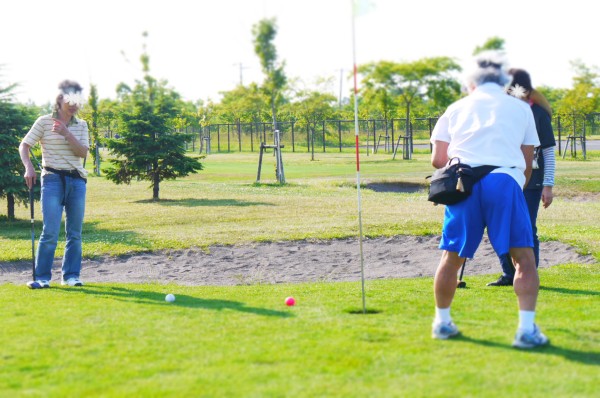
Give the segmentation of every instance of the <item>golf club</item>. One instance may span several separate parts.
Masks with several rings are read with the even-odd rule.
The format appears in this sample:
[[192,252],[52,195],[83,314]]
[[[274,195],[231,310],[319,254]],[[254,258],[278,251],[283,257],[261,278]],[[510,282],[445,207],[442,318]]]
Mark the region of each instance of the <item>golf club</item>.
[[30,211],[31,215],[31,233],[32,255],[32,280],[35,281],[35,239],[34,216],[34,202],[33,185],[29,190]]
[[466,282],[462,280],[466,263],[466,257],[461,268],[459,279],[457,282],[457,288],[466,288]]
[[[30,211],[31,217],[31,231],[32,253],[32,280],[34,281],[36,280],[35,269],[35,237],[34,214],[34,186],[33,183],[29,190]],[[42,171],[42,167],[40,163],[34,153],[32,149],[33,148],[29,148],[30,157],[34,160],[38,167],[41,173]]]

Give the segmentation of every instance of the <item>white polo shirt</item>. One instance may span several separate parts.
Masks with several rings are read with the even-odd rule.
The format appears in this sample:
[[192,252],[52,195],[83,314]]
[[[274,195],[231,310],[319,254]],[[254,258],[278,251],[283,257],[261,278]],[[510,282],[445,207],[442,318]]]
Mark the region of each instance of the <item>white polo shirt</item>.
[[[64,137],[59,134],[51,131],[54,123],[52,113],[38,118],[22,141],[29,146],[33,146],[39,142],[41,143],[42,153],[42,166],[49,167],[61,170],[77,170],[81,177],[86,178],[88,173],[83,166],[81,158],[75,155],[68,142]],[[89,148],[89,136],[87,123],[84,120],[73,117],[67,126],[69,130],[82,145]],[[45,169],[42,174],[48,173]]]
[[492,172],[502,172],[510,175],[523,187],[525,180],[525,161],[520,145],[540,145],[531,108],[526,102],[506,94],[500,85],[493,83],[484,83],[467,96],[450,105],[445,112],[439,119],[432,133],[431,142],[440,141],[449,142],[448,153],[449,158],[458,157],[462,163],[466,163],[473,167],[484,165],[500,166]]

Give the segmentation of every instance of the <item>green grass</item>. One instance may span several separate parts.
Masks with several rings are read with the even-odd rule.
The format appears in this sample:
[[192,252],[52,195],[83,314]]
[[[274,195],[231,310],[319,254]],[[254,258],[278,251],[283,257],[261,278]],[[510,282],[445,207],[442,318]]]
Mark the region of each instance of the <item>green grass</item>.
[[[36,292],[11,284],[0,284],[2,329],[0,371],[0,397],[135,396],[172,397],[444,397],[448,396],[525,397],[597,397],[597,378],[600,361],[600,269],[597,265],[562,265],[542,270],[537,321],[552,340],[552,346],[526,353],[510,348],[516,324],[516,300],[512,289],[487,288],[488,276],[467,276],[468,289],[458,290],[452,313],[464,336],[443,343],[429,338],[433,307],[432,278],[366,281],[368,314],[362,314],[360,282],[262,285],[218,287],[147,284],[90,284],[80,289],[56,287]],[[274,159],[265,157],[262,184],[255,184],[258,154],[209,155],[204,161],[206,169],[199,174],[161,184],[161,202],[153,202],[146,182],[119,187],[99,177],[89,178],[83,252],[87,256],[114,255],[154,250],[298,239],[326,239],[358,236],[356,171],[353,154],[318,153],[314,162],[307,153],[283,154],[288,184],[282,187],[274,183]],[[443,208],[433,206],[425,200],[425,177],[431,173],[428,153],[416,153],[413,160],[391,160],[390,154],[361,155],[361,194],[364,235],[371,236],[440,234]],[[591,152],[586,161],[567,159],[558,161],[556,200],[549,209],[540,209],[539,230],[542,240],[560,240],[600,259],[600,154]],[[17,207],[18,222],[0,221],[0,262],[29,258],[31,247],[28,209]],[[370,189],[374,183],[389,188],[395,184],[422,185],[423,191],[403,193]],[[297,306],[285,307],[284,298],[291,295],[297,299]],[[174,293],[178,300],[170,304],[163,301],[166,293]],[[36,230],[41,231],[38,203]]]
[[[266,157],[263,168],[262,184],[255,184],[258,158],[256,154],[234,154],[230,155],[210,155],[205,161],[206,170],[187,178],[161,183],[160,202],[151,202],[152,193],[147,182],[135,182],[130,185],[116,185],[100,177],[89,178],[84,233],[84,256],[96,256],[105,254],[116,255],[152,250],[176,249],[194,246],[203,247],[217,243],[228,244],[255,241],[269,241],[299,239],[326,239],[358,236],[356,182],[356,169],[353,154],[335,155],[321,155],[313,162],[307,154],[286,154],[284,159],[288,184],[282,187],[274,184],[274,161],[270,155]],[[420,194],[377,193],[365,188],[362,192],[365,233],[370,236],[395,235],[400,228],[408,233],[429,234],[438,232],[442,208],[434,208],[426,201],[424,191]],[[388,156],[371,157],[364,158],[365,185],[372,181],[398,181],[397,174],[404,172],[408,181],[425,184],[425,162],[410,162],[390,161]],[[16,216],[23,221],[15,223],[4,222],[0,238],[0,262],[28,258],[31,248],[28,210],[20,206]],[[38,234],[41,228],[38,203],[36,207]],[[416,208],[421,214],[428,214],[426,218],[413,214]]]
[[[209,287],[190,287],[150,284],[91,284],[80,289],[56,287],[42,291],[28,292],[21,286],[1,285],[4,305],[0,309],[3,333],[2,359],[0,367],[0,396],[32,396],[55,397],[77,396],[212,397],[444,397],[448,396],[591,397],[597,393],[597,378],[600,361],[599,295],[600,271],[597,266],[565,265],[542,270],[538,320],[552,341],[552,346],[524,353],[510,347],[516,324],[516,301],[512,290],[485,287],[486,277],[467,277],[468,288],[459,290],[453,306],[453,315],[464,335],[452,341],[435,341],[429,337],[433,309],[430,278],[367,281],[367,306],[371,313],[362,315],[359,282]],[[284,298],[292,294],[297,300],[297,306],[285,307]],[[175,293],[175,303],[164,302],[165,293]]]
[[[358,235],[355,158],[353,154],[317,153],[314,161],[305,153],[284,153],[287,186],[278,186],[275,182],[273,156],[266,155],[260,184],[256,184],[258,155],[250,153],[209,155],[204,161],[205,171],[181,179],[160,184],[160,202],[151,202],[152,193],[147,182],[134,182],[130,185],[116,185],[101,177],[89,177],[83,249],[85,256],[120,255],[146,251],[206,247],[215,244],[233,244],[253,242],[307,239],[315,240],[354,237]],[[432,173],[428,153],[417,153],[412,160],[391,160],[391,155],[381,153],[361,156],[361,198],[364,235],[371,237],[403,234],[422,235],[439,234],[443,217],[443,206],[434,207],[426,199],[426,176]],[[558,161],[556,200],[548,210],[540,209],[539,233],[542,240],[561,240],[576,246],[580,252],[600,257],[600,156],[591,152],[587,161],[566,159]],[[29,259],[31,249],[29,211],[21,205],[16,212],[20,221],[10,223],[0,220],[0,262]],[[374,182],[388,188],[401,183],[421,190],[404,193],[369,189]],[[36,203],[36,232],[41,232],[40,207]],[[58,252],[64,250],[61,237]],[[5,202],[0,199],[0,208],[5,208]]]

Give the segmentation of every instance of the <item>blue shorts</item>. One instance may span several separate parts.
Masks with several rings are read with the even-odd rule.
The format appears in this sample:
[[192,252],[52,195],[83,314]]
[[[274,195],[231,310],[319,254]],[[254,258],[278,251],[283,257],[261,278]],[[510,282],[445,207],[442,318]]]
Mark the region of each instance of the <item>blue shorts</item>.
[[458,253],[459,257],[473,258],[476,251],[481,241],[486,227],[491,244],[498,255],[508,254],[510,248],[533,247],[533,234],[528,209],[522,190],[518,184],[510,175],[503,173],[490,173],[474,185],[472,194],[468,198],[457,204],[446,206],[441,240],[439,248],[445,250]]

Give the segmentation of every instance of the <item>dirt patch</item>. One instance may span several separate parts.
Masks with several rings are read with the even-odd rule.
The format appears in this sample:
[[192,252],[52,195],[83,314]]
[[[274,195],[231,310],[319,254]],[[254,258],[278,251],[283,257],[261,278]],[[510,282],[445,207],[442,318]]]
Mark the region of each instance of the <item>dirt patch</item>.
[[[171,283],[186,285],[234,285],[268,283],[286,283],[328,281],[357,281],[361,278],[359,246],[357,239],[346,239],[319,242],[299,241],[273,242],[231,246],[218,245],[210,247],[208,252],[193,248],[185,250],[159,252],[120,257],[106,257],[83,261],[81,277],[84,282]],[[365,278],[370,279],[420,277],[432,277],[438,264],[441,252],[438,248],[439,237],[396,236],[388,238],[364,239],[363,251]],[[593,256],[582,256],[571,246],[554,241],[541,243],[540,267],[544,268],[567,263],[595,263]],[[468,260],[465,275],[480,274],[494,274],[493,280],[501,271],[498,260],[486,237],[480,246],[473,260]],[[0,263],[0,283],[25,284],[31,277],[31,262]],[[53,284],[60,280],[60,259],[56,259],[53,269]]]

